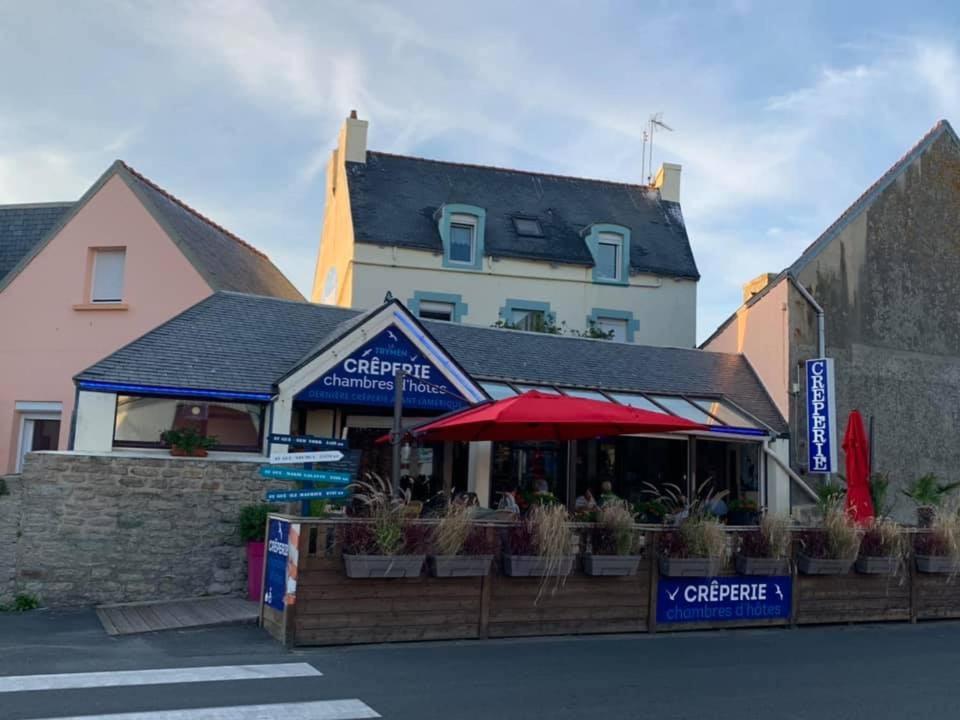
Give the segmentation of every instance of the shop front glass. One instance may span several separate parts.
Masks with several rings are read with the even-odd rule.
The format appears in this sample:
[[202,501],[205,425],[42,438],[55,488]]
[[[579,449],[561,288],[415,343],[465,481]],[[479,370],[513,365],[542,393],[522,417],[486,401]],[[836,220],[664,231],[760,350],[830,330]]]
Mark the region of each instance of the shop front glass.
[[702,497],[727,493],[712,503],[715,514],[732,524],[748,524],[756,521],[759,504],[759,444],[751,442],[731,442],[706,440],[698,438],[696,442],[696,472],[698,495]]
[[522,509],[532,502],[536,502],[536,496],[549,494],[562,503],[567,503],[566,480],[567,451],[566,443],[546,442],[495,442],[492,447],[491,490],[490,505],[496,507],[505,492],[515,493]]

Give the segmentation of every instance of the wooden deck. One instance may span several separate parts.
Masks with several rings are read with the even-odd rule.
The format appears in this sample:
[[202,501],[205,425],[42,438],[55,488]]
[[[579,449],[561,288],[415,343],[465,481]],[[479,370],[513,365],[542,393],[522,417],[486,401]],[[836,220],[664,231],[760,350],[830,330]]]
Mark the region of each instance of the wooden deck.
[[159,631],[233,624],[252,624],[258,621],[258,606],[255,602],[229,597],[212,597],[171,601],[147,602],[98,606],[96,613],[108,635],[124,635]]

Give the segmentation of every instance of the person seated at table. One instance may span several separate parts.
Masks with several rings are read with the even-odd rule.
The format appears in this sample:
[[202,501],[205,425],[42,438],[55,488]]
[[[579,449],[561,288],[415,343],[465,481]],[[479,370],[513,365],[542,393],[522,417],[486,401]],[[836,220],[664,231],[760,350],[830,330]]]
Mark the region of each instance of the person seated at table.
[[497,506],[497,510],[505,510],[519,515],[521,511],[517,498],[517,488],[515,484],[511,484],[506,490],[500,493],[500,499]]
[[578,513],[584,512],[584,513],[596,510],[598,506],[590,488],[588,487],[583,494],[577,497],[575,501],[575,511]]
[[602,482],[601,487],[601,494],[599,504],[602,506],[609,503],[620,501],[620,498],[613,492],[612,483],[608,480]]

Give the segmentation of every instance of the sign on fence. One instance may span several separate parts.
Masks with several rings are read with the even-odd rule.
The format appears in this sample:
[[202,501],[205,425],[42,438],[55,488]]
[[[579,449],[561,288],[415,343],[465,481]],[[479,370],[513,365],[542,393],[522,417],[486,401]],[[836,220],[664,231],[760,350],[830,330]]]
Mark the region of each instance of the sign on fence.
[[792,595],[792,580],[790,576],[738,576],[734,577],[699,578],[659,578],[657,605],[657,624],[664,624],[727,621],[740,622],[757,620],[786,619],[790,618]]
[[331,488],[327,489],[308,489],[284,491],[268,491],[266,497],[269,502],[287,502],[309,500],[320,500],[341,499],[349,497],[351,493],[347,490],[342,488]]
[[[271,518],[269,522],[269,529],[266,553],[266,575],[264,585],[264,603],[273,608],[282,611],[289,600],[295,596],[296,586],[296,549],[298,544],[299,526],[283,519]],[[288,565],[293,564],[292,577]]]
[[339,485],[348,485],[351,481],[351,475],[344,472],[268,466],[259,468],[259,473],[262,477],[271,479],[312,482],[318,482]]
[[808,472],[828,474],[838,471],[836,428],[836,405],[834,371],[834,360],[827,358],[821,358],[806,361]]

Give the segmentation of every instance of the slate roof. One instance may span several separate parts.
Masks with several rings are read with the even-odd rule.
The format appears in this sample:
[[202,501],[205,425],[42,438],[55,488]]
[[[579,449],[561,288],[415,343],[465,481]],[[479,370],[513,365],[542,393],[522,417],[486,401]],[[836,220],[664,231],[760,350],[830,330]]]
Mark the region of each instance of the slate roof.
[[[435,214],[443,204],[465,203],[486,209],[485,255],[541,260],[557,263],[593,266],[593,259],[581,232],[592,223],[613,223],[631,228],[631,271],[685,278],[699,279],[679,204],[660,200],[658,191],[645,186],[423,159],[368,151],[366,163],[346,163],[355,241],[365,243],[442,252]],[[513,216],[535,217],[540,221],[544,238],[518,237],[513,223]]]
[[70,201],[61,203],[45,203],[10,205],[0,205],[0,285],[4,284],[4,279],[18,264],[26,256],[32,251],[69,210],[74,205]]
[[[195,390],[274,393],[277,381],[316,350],[321,343],[342,336],[347,322],[358,314],[354,310],[231,293],[216,293],[76,376],[77,380],[138,384]],[[445,350],[475,379],[494,379],[620,390],[725,396],[779,432],[786,432],[786,424],[744,356],[686,349],[643,346],[423,320],[424,325]]]
[[[746,301],[741,307],[750,307],[761,300],[771,290],[786,278],[795,279],[799,273],[829,245],[835,237],[857,217],[917,159],[938,139],[945,133],[960,146],[960,138],[946,119],[941,119],[904,155],[870,186],[819,236],[810,244],[792,264],[783,270],[761,290]],[[737,316],[736,310],[699,346],[704,347],[720,334]]]
[[[297,300],[305,299],[266,255],[163,189],[118,159],[87,191],[78,202],[51,205],[19,206],[37,209],[26,227],[13,209],[14,218],[9,223],[13,230],[5,230],[4,206],[0,206],[0,292],[11,281],[73,216],[115,175],[119,175],[207,283],[213,291],[234,291]],[[58,208],[57,213],[39,210],[46,207]],[[8,233],[13,238],[9,243],[11,252],[6,251]]]

